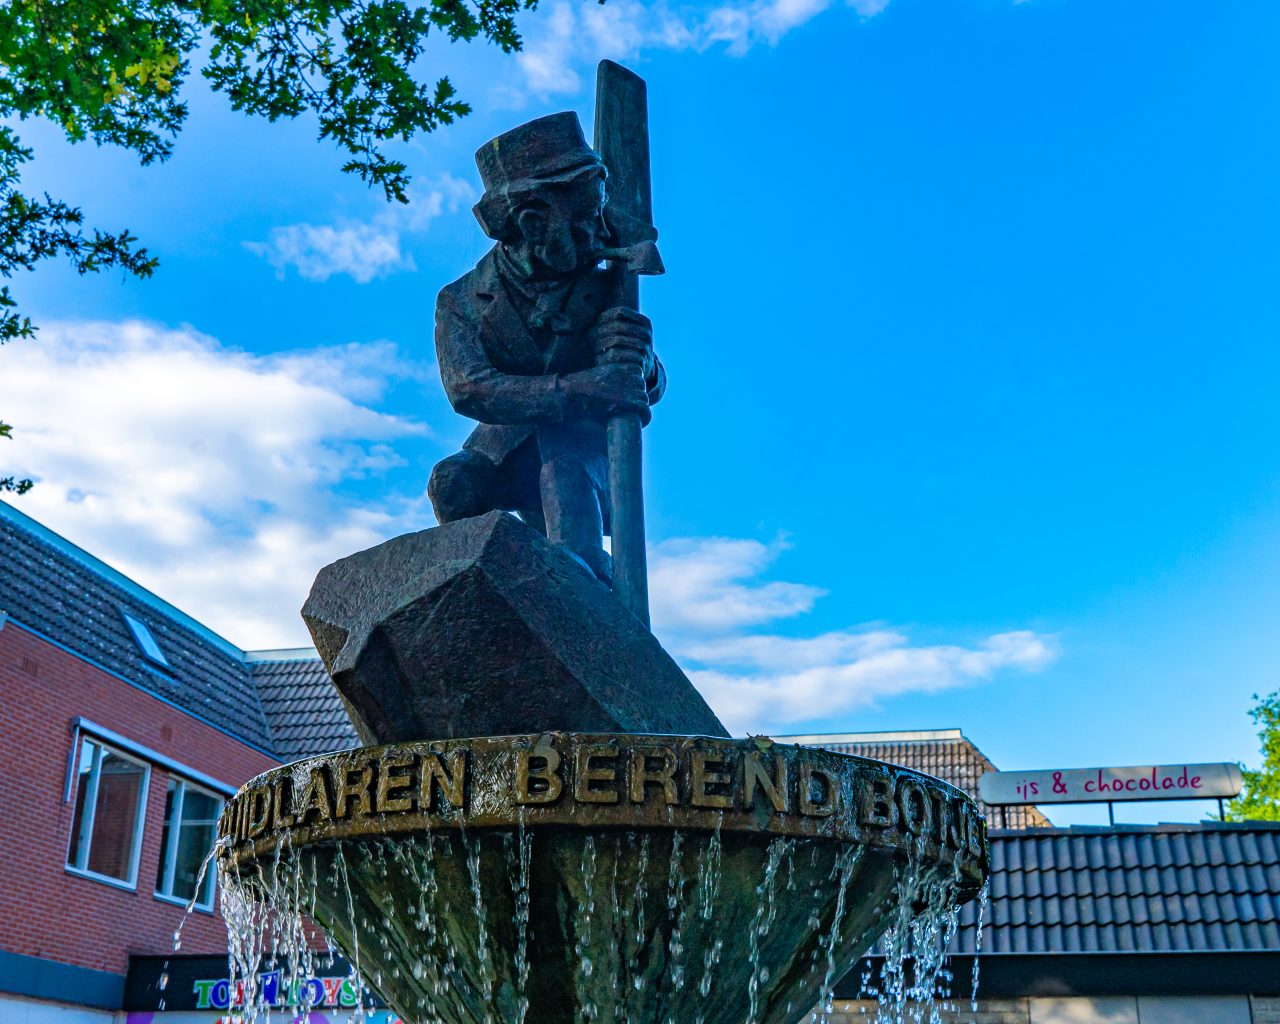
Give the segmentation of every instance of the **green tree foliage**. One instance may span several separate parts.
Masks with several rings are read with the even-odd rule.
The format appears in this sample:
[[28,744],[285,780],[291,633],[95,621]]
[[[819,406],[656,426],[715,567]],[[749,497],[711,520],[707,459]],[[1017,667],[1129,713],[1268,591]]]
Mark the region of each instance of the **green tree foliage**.
[[1264,697],[1255,696],[1255,706],[1249,711],[1250,716],[1259,727],[1262,761],[1258,770],[1242,769],[1244,785],[1241,795],[1227,803],[1225,820],[1280,820],[1280,690]]
[[[406,203],[409,180],[404,163],[387,156],[385,144],[431,131],[469,112],[447,77],[419,81],[424,48],[433,31],[452,41],[486,39],[509,53],[521,47],[514,19],[521,9],[534,9],[538,0],[434,0],[422,7],[396,0],[7,0],[0,4],[0,117],[9,125],[39,116],[59,125],[69,141],[116,145],[134,151],[144,165],[167,159],[188,112],[180,96],[194,57],[201,57],[200,73],[237,109],[274,120],[310,113],[317,118],[320,139],[331,139],[348,158],[343,168],[394,200]],[[81,274],[113,267],[138,277],[150,277],[157,263],[128,231],[87,230],[80,210],[46,195],[34,197],[20,191],[21,170],[33,157],[12,127],[0,127],[0,275],[7,279],[47,258],[66,257]],[[0,288],[0,344],[34,334],[6,285]],[[31,482],[0,476],[0,491],[26,491]],[[0,437],[9,438],[11,427],[0,422]]]

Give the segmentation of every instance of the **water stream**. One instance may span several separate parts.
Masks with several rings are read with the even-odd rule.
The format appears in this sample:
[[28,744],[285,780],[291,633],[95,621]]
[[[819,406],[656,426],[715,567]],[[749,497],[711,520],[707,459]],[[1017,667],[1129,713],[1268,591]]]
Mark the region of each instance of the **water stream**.
[[[949,871],[941,868],[916,855],[900,866],[894,895],[895,901],[889,925],[881,937],[878,950],[884,957],[878,977],[863,973],[861,997],[876,1001],[874,1024],[942,1024],[944,1014],[956,1010],[950,1001],[952,976],[948,968],[947,950],[959,927],[957,896],[962,880],[958,863]],[[977,960],[975,956],[972,980],[975,989],[970,1008],[976,1012]]]
[[[285,844],[237,879],[220,866],[220,905],[228,927],[231,992],[246,1024],[288,1020],[337,1003],[346,1007],[354,1024],[366,1020],[367,984],[411,1024],[521,1024],[571,997],[577,1024],[720,1024],[730,1018],[748,1024],[789,1024],[813,1006],[812,1023],[822,1024],[832,1012],[834,987],[884,922],[883,907],[869,907],[862,895],[868,871],[894,871],[888,926],[880,939],[885,963],[878,977],[862,979],[865,996],[876,1001],[876,1024],[937,1024],[949,993],[946,948],[956,930],[960,869],[937,867],[921,848],[892,867],[855,845],[789,837],[747,846],[712,832],[592,830],[536,834],[521,824],[517,830],[431,834],[328,843],[291,851]],[[338,989],[318,977],[336,945],[346,951],[353,971]],[[549,992],[547,978],[561,972],[571,992]],[[547,959],[556,948],[572,964]]]

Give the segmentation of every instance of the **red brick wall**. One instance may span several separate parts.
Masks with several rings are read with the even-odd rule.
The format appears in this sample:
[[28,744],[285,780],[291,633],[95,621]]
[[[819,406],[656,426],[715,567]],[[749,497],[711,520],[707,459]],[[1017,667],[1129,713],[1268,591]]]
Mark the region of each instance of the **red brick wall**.
[[[172,935],[185,909],[153,898],[160,852],[167,772],[155,765],[151,772],[136,892],[65,872],[73,807],[63,796],[71,723],[80,716],[234,787],[278,762],[10,623],[0,630],[0,949],[123,974],[131,953],[164,955],[172,950]],[[216,913],[194,912],[184,928],[181,954],[217,954],[226,952],[225,928]]]

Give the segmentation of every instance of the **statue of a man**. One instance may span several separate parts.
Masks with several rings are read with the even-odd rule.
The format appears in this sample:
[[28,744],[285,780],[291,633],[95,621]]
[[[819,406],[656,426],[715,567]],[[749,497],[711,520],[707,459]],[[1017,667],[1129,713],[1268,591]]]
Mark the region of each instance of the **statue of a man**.
[[483,229],[497,243],[473,270],[442,290],[437,301],[435,341],[444,388],[455,411],[480,422],[459,453],[442,460],[432,471],[428,493],[441,524],[495,510],[510,510],[575,555],[602,581],[610,581],[610,561],[602,546],[609,515],[604,423],[614,415],[638,415],[645,424],[665,388],[665,372],[653,352],[649,319],[621,302],[620,271],[601,268],[602,251],[653,240],[654,230],[607,208],[607,169],[585,140],[576,115],[568,111],[537,119],[495,138],[475,154],[485,191],[474,211]]

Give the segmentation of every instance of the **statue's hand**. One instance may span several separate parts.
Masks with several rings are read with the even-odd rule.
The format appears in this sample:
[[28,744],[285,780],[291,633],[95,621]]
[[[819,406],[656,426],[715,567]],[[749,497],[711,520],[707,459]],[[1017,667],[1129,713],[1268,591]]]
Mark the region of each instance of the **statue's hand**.
[[609,309],[602,313],[591,331],[591,339],[598,363],[603,364],[625,363],[640,366],[645,380],[651,380],[655,371],[655,360],[652,337],[652,325],[648,317],[629,307],[620,306]]
[[638,415],[646,425],[651,417],[646,388],[636,362],[600,365],[587,370],[563,375],[560,380],[566,394],[568,414],[602,420],[621,415]]

